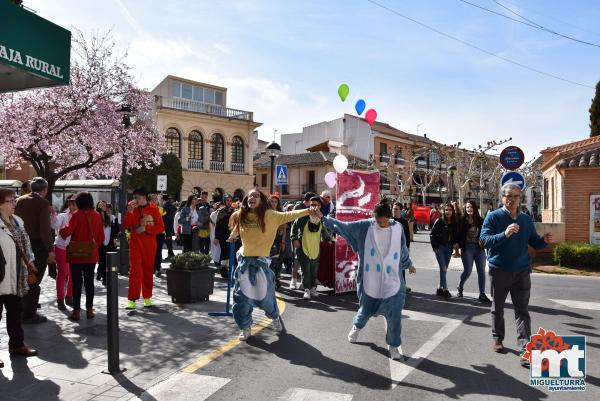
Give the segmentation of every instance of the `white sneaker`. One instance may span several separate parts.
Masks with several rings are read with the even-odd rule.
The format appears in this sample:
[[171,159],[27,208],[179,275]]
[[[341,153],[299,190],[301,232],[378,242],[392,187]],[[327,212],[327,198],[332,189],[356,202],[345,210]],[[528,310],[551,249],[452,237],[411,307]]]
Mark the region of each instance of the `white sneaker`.
[[307,289],[308,290],[305,290],[303,297],[303,299],[308,300],[312,299],[311,298],[311,291]]
[[357,342],[360,330],[360,329],[353,325],[353,326],[348,335],[348,341],[351,343],[355,343]]
[[310,289],[310,293],[311,297],[315,297],[319,294],[317,294],[317,290],[316,287],[314,287]]
[[290,282],[289,289],[295,289],[297,288],[297,284],[296,280],[291,280]]
[[402,355],[402,350],[401,346],[397,347],[395,347],[388,345],[388,349],[390,353],[390,357],[391,359],[400,361],[404,360],[403,353]]
[[283,327],[281,317],[277,317],[279,318],[273,320],[273,326],[274,330],[278,333],[281,333],[283,329]]
[[251,335],[251,328],[249,327],[244,329],[243,329],[238,336],[239,340],[244,341],[246,341]]

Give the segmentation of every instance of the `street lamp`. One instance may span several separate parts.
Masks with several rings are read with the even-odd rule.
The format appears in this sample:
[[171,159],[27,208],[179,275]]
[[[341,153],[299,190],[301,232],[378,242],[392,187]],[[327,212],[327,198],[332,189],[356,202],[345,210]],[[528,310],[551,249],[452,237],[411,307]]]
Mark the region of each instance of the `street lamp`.
[[[123,132],[122,141],[122,162],[121,183],[119,205],[121,216],[121,229],[119,234],[120,254],[120,273],[123,274],[128,271],[128,256],[126,252],[128,248],[126,233],[122,226],[125,216],[125,212],[127,208],[127,185],[126,180],[127,168],[126,137],[125,132]],[[125,130],[129,129],[136,122],[137,118],[131,105],[123,104],[117,111],[123,115],[122,122]]]
[[452,202],[454,199],[454,176],[457,170],[458,169],[454,166],[452,165],[447,168],[447,169],[450,179],[449,181],[450,199]]
[[272,142],[267,145],[265,149],[267,154],[271,159],[270,172],[271,177],[270,186],[270,193],[273,194],[274,192],[274,165],[275,159],[280,155],[281,151],[281,146],[273,140]]

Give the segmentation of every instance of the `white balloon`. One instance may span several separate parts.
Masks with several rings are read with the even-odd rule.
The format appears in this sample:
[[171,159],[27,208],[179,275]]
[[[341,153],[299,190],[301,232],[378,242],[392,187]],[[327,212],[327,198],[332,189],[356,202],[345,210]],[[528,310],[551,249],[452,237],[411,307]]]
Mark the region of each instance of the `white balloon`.
[[348,159],[343,155],[338,155],[334,158],[333,162],[333,166],[337,173],[341,174],[345,171],[347,170],[348,164]]

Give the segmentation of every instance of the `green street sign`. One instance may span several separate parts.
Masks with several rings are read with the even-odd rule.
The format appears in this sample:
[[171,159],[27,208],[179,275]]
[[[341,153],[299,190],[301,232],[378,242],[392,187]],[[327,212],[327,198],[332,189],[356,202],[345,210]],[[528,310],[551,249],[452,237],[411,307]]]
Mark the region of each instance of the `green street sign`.
[[69,84],[70,66],[71,32],[25,9],[8,0],[0,0],[0,91],[9,91],[40,87]]

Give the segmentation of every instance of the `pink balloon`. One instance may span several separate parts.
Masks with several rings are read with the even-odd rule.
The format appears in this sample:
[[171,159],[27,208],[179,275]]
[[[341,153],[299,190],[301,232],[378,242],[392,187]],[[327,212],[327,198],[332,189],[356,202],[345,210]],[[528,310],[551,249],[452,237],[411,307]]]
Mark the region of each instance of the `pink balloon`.
[[377,118],[377,113],[374,109],[370,109],[366,112],[365,117],[365,118],[369,125],[372,126]]
[[324,180],[325,182],[328,187],[331,188],[335,187],[337,179],[336,174],[335,172],[329,172],[325,175]]

